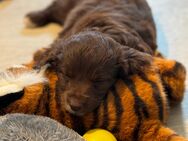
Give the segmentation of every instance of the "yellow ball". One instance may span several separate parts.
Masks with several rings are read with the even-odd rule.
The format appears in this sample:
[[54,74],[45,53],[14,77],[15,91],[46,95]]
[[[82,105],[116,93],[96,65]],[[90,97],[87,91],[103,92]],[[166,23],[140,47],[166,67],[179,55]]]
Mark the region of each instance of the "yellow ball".
[[117,141],[113,134],[106,130],[100,129],[95,129],[91,130],[87,132],[83,135],[83,138],[87,141]]

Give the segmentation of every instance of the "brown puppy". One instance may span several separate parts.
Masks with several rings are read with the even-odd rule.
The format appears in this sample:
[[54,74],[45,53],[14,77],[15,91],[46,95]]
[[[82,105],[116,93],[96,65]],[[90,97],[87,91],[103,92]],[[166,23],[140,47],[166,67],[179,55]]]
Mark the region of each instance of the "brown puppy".
[[42,56],[37,54],[34,59],[37,61],[36,66],[42,66],[49,62],[50,66],[50,69],[55,70],[58,76],[58,91],[65,97],[63,103],[65,103],[65,108],[70,112],[77,115],[82,115],[89,112],[93,111],[101,102],[105,97],[107,92],[112,85],[120,78],[125,77],[129,74],[140,72],[144,70],[144,66],[149,65],[151,59],[149,55],[139,52],[126,46],[122,46],[107,36],[103,36],[101,33],[95,32],[82,32],[78,34],[71,37],[66,40],[60,40],[55,43],[51,48],[46,50]]
[[63,103],[65,103],[65,108],[70,112],[77,115],[82,115],[92,111],[98,107],[103,99],[104,99],[108,90],[118,79],[126,76],[132,74],[143,72],[145,67],[149,65],[152,59],[149,54],[153,54],[156,48],[155,39],[155,28],[150,10],[145,0],[137,0],[133,1],[125,0],[80,0],[76,1],[72,0],[57,0],[45,10],[28,14],[28,16],[35,25],[41,26],[51,22],[56,22],[64,25],[64,29],[59,38],[50,48],[41,53],[37,53],[34,59],[36,63],[35,67],[39,68],[44,65],[50,64],[50,68],[56,71],[58,75],[58,92],[62,94],[65,97]]

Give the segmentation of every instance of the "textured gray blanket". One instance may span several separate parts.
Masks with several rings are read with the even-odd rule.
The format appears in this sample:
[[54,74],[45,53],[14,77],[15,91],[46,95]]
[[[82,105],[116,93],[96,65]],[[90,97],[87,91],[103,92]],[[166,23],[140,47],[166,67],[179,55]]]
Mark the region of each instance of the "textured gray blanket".
[[40,116],[29,115],[19,114],[10,114],[0,117],[0,141],[85,141],[82,137],[72,130],[49,118]]

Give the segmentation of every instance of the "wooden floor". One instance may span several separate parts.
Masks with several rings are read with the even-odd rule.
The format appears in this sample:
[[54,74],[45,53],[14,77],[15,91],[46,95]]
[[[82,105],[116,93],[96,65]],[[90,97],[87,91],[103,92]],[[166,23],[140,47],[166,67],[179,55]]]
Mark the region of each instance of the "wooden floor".
[[[51,24],[43,28],[37,29],[29,29],[25,28],[23,20],[24,19],[24,15],[30,11],[40,9],[44,7],[49,4],[52,0],[5,0],[2,2],[0,2],[0,70],[4,69],[10,66],[27,62],[31,59],[33,52],[42,47],[48,46],[54,39],[61,28],[55,24]],[[188,71],[188,46],[188,4],[187,0],[148,0],[149,4],[151,5],[157,26],[158,32],[158,42],[160,50],[165,54],[167,58],[175,59],[181,62],[186,66]],[[188,96],[185,94],[185,98],[182,104],[172,108],[170,114],[168,125],[180,134],[188,137]],[[186,83],[188,87],[188,79]],[[188,90],[186,93],[188,94]]]

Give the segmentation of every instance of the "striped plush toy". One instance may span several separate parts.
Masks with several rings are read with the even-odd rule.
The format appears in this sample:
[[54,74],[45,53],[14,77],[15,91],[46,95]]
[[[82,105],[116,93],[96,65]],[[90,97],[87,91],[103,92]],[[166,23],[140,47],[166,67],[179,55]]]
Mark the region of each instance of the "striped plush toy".
[[82,135],[83,134],[90,129],[99,128],[107,129],[114,134],[118,141],[186,141],[186,139],[178,135],[173,131],[164,125],[166,121],[168,113],[168,103],[172,101],[179,102],[182,100],[184,91],[185,69],[180,63],[171,60],[167,60],[160,58],[154,58],[154,63],[146,72],[138,75],[132,75],[123,80],[119,80],[109,91],[106,97],[99,107],[92,112],[80,117],[72,115],[63,109],[63,104],[59,98],[58,92],[56,94],[56,85],[57,77],[56,73],[50,70],[44,69],[39,72],[32,69],[32,65],[29,65],[13,67],[0,74],[0,114],[3,115],[9,113],[20,113],[40,115],[47,116],[58,121]]

